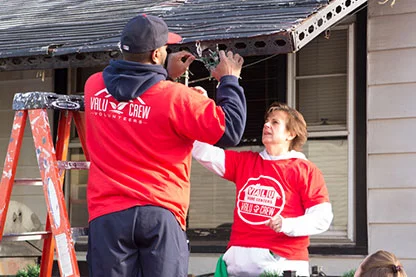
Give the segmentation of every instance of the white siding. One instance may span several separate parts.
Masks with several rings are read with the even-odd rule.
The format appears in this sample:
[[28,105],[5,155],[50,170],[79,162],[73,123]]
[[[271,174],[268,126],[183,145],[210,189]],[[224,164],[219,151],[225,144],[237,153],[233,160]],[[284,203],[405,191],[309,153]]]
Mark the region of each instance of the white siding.
[[[412,118],[416,117],[416,111],[415,107],[416,97],[416,83],[405,83],[401,84],[388,85],[376,86],[369,86],[368,111],[369,119],[398,118]],[[413,101],[409,101],[410,98]]]
[[396,0],[394,6],[390,6],[393,0],[388,0],[388,3],[384,5],[379,5],[378,3],[382,1],[371,1],[371,0],[367,2],[369,7],[368,12],[370,20],[371,19],[378,16],[395,15],[405,14],[408,13],[412,14],[416,13],[416,5],[415,5],[413,0]]
[[[398,184],[391,184],[391,188],[369,189],[368,208],[368,220],[372,223],[377,223],[394,224],[399,223],[403,224],[410,223],[416,223],[416,201],[416,191],[414,188],[402,189],[397,189]],[[383,202],[383,206],[379,204]]]
[[[368,86],[377,85],[405,83],[411,83],[415,81],[416,61],[416,48],[410,48],[406,49],[401,49],[377,51],[370,51],[368,55]],[[416,22],[416,15],[415,20]]]
[[369,155],[368,166],[369,169],[367,179],[368,180],[367,185],[369,189],[376,188],[416,188],[416,184],[414,175],[416,162],[416,153],[406,153],[404,154],[391,154]]
[[371,120],[368,121],[368,150],[369,154],[380,153],[401,153],[412,152],[416,153],[416,145],[415,141],[416,129],[416,116],[415,118],[395,119]]
[[[392,252],[396,254],[400,260],[403,259],[414,259],[415,252],[416,246],[416,241],[414,238],[415,233],[415,229],[414,225],[410,224],[373,224],[369,230],[369,234],[371,238],[369,244],[371,251],[375,251],[379,249],[383,249]],[[414,272],[410,272],[406,269],[408,276],[415,276]]]
[[[368,28],[369,32],[378,34],[373,39],[368,41],[368,46],[372,51],[379,50],[389,49],[404,48],[413,47],[416,39],[416,32],[414,32],[414,13],[408,13],[410,14],[394,15],[387,15],[380,17],[372,18],[368,23]],[[395,9],[396,7],[392,8]]]
[[368,1],[368,90],[367,99],[368,135],[367,139],[368,153],[368,204],[368,229],[369,251],[371,253],[379,249],[384,249],[395,253],[403,263],[409,276],[416,276],[416,243],[414,236],[416,229],[416,203],[416,180],[414,176],[416,161],[416,92],[416,37],[414,30],[416,23],[416,0],[398,0],[392,8],[390,2],[385,5],[379,5],[377,1]]

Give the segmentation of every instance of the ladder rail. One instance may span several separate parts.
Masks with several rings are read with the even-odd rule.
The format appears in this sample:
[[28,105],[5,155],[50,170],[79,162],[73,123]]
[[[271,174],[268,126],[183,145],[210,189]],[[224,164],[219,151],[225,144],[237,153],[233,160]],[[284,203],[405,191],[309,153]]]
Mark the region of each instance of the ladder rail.
[[[56,159],[59,160],[65,161],[67,160],[69,144],[70,130],[72,118],[72,112],[66,111],[60,111],[59,116],[59,120],[57,133],[56,148]],[[44,239],[43,244],[43,249],[41,259],[40,276],[50,276],[52,272],[55,243],[53,236],[49,236]],[[59,170],[59,181],[61,189],[63,188],[63,184],[65,175],[65,170]],[[46,232],[51,232],[51,224],[49,215],[46,219],[46,223],[45,228]]]
[[15,113],[11,135],[9,142],[7,153],[4,164],[0,186],[0,243],[2,240],[6,218],[12,190],[12,185],[14,182],[17,166],[19,156],[23,138],[24,132],[24,128],[28,115],[28,111],[16,111]]
[[[66,169],[89,169],[89,162],[67,162],[71,122],[74,120],[87,161],[89,157],[86,149],[84,117],[82,112],[84,108],[83,96],[75,95],[60,95],[52,93],[38,92],[16,93],[13,102],[15,113],[12,130],[0,185],[0,241],[25,241],[37,239],[45,239],[42,252],[40,277],[51,277],[55,251],[61,276],[75,277],[80,276],[74,245],[76,239],[86,234],[85,230],[75,232],[70,226],[67,209],[63,192],[63,183]],[[26,185],[42,185],[47,208],[45,231],[3,235],[7,212],[13,184]],[[15,179],[16,171],[26,123],[29,118],[41,179]],[[55,109],[60,111],[60,116],[58,124],[58,135],[55,148],[52,140],[51,129],[48,118],[47,109]]]
[[[42,109],[33,109],[28,112],[39,167],[41,176],[44,183],[43,189],[47,205],[49,224],[53,235],[54,244],[51,239],[51,243],[55,245],[57,259],[62,276],[79,276],[79,271],[76,259],[76,255],[71,235],[66,206],[62,189],[61,177],[56,166],[57,159],[52,140],[49,122],[46,108]],[[43,264],[52,260],[51,254],[46,248],[46,261],[44,259]],[[57,154],[62,157],[65,154],[62,152]]]

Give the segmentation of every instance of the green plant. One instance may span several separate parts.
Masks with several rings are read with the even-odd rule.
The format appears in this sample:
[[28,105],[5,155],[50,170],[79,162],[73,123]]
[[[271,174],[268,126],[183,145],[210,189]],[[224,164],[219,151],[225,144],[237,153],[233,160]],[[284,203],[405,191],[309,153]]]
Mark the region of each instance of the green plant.
[[28,264],[25,269],[21,269],[17,272],[16,277],[39,277],[40,271],[40,266],[37,264]]
[[355,269],[353,269],[348,271],[344,273],[343,273],[342,277],[354,277],[355,271]]

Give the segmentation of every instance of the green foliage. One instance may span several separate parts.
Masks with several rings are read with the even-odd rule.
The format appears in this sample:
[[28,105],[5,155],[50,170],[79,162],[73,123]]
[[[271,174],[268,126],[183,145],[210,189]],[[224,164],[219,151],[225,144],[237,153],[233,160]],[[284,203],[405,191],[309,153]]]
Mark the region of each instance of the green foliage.
[[39,277],[40,271],[40,266],[37,264],[30,264],[24,269],[22,269],[17,272],[16,277]]
[[346,272],[341,276],[344,277],[354,277],[355,271],[355,269],[353,269],[351,270]]

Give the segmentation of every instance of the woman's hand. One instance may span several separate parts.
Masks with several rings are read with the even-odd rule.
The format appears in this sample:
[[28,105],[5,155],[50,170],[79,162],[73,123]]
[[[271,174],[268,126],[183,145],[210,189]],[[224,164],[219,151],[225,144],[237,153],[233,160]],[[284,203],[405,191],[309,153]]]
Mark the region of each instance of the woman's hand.
[[276,232],[280,232],[282,228],[282,224],[283,218],[279,215],[281,214],[278,214],[276,215],[266,222],[266,226],[270,227],[270,228]]
[[195,86],[197,87],[189,87],[192,89],[200,94],[201,94],[208,98],[208,95],[206,90],[200,86]]

